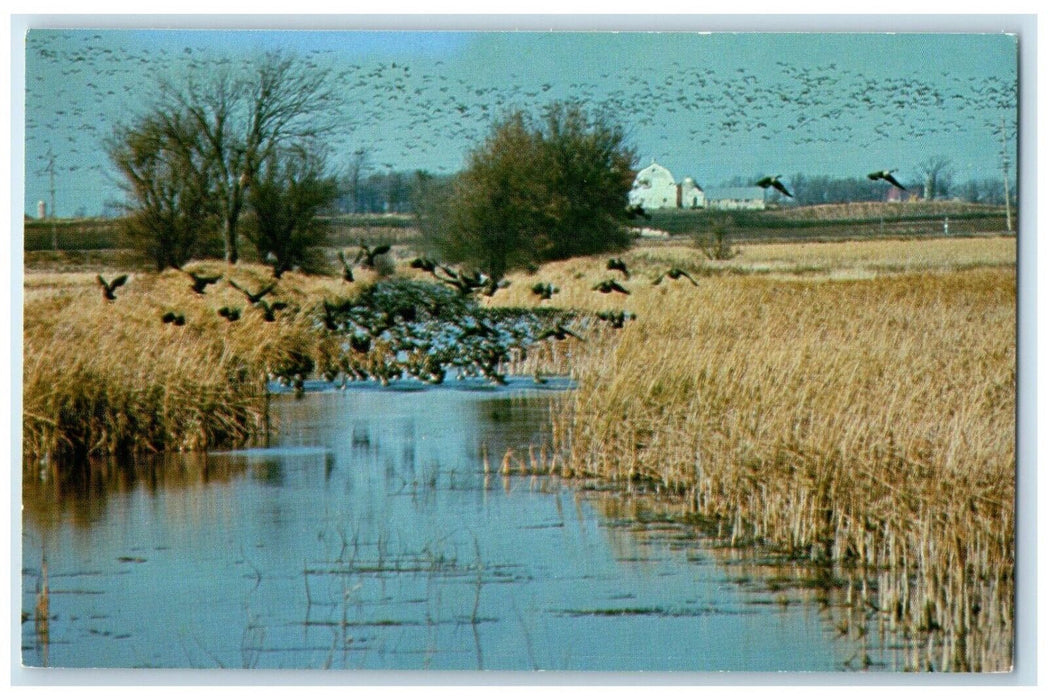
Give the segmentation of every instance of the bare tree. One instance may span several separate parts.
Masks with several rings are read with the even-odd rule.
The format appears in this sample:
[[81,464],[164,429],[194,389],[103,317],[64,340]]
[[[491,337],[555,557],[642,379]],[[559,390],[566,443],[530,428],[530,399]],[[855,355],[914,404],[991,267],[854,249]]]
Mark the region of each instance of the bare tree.
[[118,128],[106,143],[107,153],[121,176],[125,199],[125,231],[134,247],[147,253],[160,271],[168,267],[179,268],[195,254],[207,236],[215,230],[217,213],[211,193],[210,164],[202,155],[204,134],[196,127],[195,121],[184,112],[147,115],[131,125]]
[[204,81],[190,80],[183,86],[165,83],[156,113],[175,112],[189,114],[203,138],[193,146],[200,149],[199,156],[210,165],[215,196],[222,219],[226,262],[235,263],[238,259],[238,225],[246,203],[247,193],[262,163],[283,144],[308,141],[330,131],[334,126],[336,99],[330,87],[328,72],[291,55],[272,52],[265,55],[248,75],[238,75],[228,70],[213,72]]
[[948,194],[948,189],[952,181],[952,162],[947,156],[937,155],[928,158],[917,165],[916,170],[924,177],[924,193],[925,199],[930,200]]

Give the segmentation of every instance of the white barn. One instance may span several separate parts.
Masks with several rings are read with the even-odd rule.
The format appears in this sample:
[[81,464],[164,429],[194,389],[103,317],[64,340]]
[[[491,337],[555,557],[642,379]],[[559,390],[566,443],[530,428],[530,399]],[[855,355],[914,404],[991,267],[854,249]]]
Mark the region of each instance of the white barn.
[[705,194],[692,178],[688,177],[678,184],[672,174],[668,169],[652,160],[651,164],[638,172],[629,194],[629,206],[639,206],[647,210],[678,208],[700,208],[705,206],[706,202]]

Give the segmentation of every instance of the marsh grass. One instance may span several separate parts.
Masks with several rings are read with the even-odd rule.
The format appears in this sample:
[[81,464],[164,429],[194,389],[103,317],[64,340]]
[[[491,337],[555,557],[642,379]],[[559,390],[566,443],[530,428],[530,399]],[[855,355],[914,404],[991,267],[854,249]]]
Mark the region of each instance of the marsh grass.
[[[271,278],[266,267],[204,264],[189,268],[224,274],[224,279],[199,296],[189,289],[189,276],[177,271],[133,274],[112,303],[104,301],[92,273],[27,275],[24,314],[23,453],[36,458],[81,458],[95,454],[117,454],[137,451],[196,450],[243,443],[268,429],[266,380],[293,373],[303,357],[317,356],[324,339],[312,332],[314,307],[322,296],[349,293],[340,280],[287,274],[272,296],[291,304],[270,324],[226,281],[231,277],[247,288],[256,289]],[[216,313],[222,305],[242,308],[242,320],[232,324]],[[161,316],[169,310],[186,316],[184,326],[161,323]]]
[[[585,343],[572,371],[579,385],[554,418],[554,438],[569,474],[646,484],[675,495],[695,514],[718,523],[719,534],[733,545],[761,544],[818,562],[846,564],[862,584],[859,604],[875,606],[883,620],[929,642],[919,667],[943,670],[1004,670],[1011,666],[1014,578],[1015,393],[1015,271],[1006,267],[952,270],[946,262],[929,270],[918,260],[898,273],[851,281],[774,280],[756,276],[699,277],[699,285],[653,286],[645,279],[668,254],[679,260],[686,252],[660,249],[655,254],[635,251],[627,261],[634,269],[633,294],[613,301],[638,315],[610,341]],[[597,259],[544,267],[539,273],[562,287],[566,302],[594,308],[610,303],[587,286],[606,274]]]

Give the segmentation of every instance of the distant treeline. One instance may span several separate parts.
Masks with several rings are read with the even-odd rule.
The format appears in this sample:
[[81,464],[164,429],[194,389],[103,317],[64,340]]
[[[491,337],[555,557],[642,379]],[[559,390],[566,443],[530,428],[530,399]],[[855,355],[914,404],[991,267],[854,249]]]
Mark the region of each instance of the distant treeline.
[[[843,178],[820,175],[808,176],[799,173],[789,177],[782,177],[794,196],[792,200],[770,190],[768,201],[787,202],[798,205],[834,204],[852,202],[872,202],[885,201],[888,189],[884,181],[873,181],[866,177],[855,177]],[[994,205],[1004,205],[1005,201],[1003,179],[975,179],[964,182],[955,182],[949,173],[939,173],[935,179],[933,196],[928,196],[925,182],[901,180],[909,194],[925,199],[945,200],[954,199],[971,203]],[[760,175],[748,178],[737,176],[721,184],[726,187],[753,186]],[[1014,204],[1016,194],[1014,189],[1010,194]]]
[[350,175],[339,178],[339,195],[336,201],[336,212],[346,214],[402,214],[414,212],[421,189],[437,182],[447,182],[454,176],[436,175],[423,171],[404,172],[400,171],[391,171],[384,173],[375,173],[365,177],[355,177]]
[[[424,171],[376,173],[364,178],[345,177],[340,180],[340,194],[335,206],[338,212],[355,214],[414,213],[421,188],[448,181],[454,176],[434,175]],[[801,205],[833,204],[853,202],[876,202],[885,201],[888,189],[883,181],[872,181],[865,177],[844,178],[821,175],[811,176],[796,174],[783,178],[795,196],[792,201],[774,192],[769,194],[769,201]],[[975,179],[957,183],[948,173],[937,175],[933,200],[953,199],[976,204],[1004,205],[1004,188],[1002,179]],[[757,178],[737,176],[720,184],[725,187],[753,186]],[[904,181],[909,193],[926,200],[926,183]],[[1016,194],[1013,190],[1011,194],[1014,203]]]

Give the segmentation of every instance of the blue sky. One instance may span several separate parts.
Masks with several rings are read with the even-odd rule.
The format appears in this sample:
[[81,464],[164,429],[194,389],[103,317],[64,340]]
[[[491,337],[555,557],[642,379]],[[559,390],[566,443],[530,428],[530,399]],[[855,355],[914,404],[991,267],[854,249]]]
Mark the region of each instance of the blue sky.
[[[266,49],[280,48],[330,70],[344,104],[332,143],[334,165],[345,165],[355,150],[365,149],[371,172],[420,169],[448,173],[461,168],[470,149],[481,143],[494,120],[511,108],[536,111],[553,99],[573,98],[610,111],[627,128],[641,167],[655,158],[680,178],[690,176],[707,189],[735,177],[749,178],[760,174],[862,176],[873,170],[896,169],[900,178],[916,181],[919,162],[938,155],[950,159],[955,181],[1000,176],[1002,144],[994,129],[1002,124],[1015,135],[1018,42],[1005,34],[894,33],[496,32],[136,30],[30,30],[26,39],[26,149],[24,206],[33,214],[38,200],[50,201],[48,155],[53,153],[57,215],[96,214],[119,193],[101,144],[116,124],[147,108],[158,77],[180,80],[214,70],[219,61],[245,65]],[[1015,138],[1006,143],[1014,174]]]

